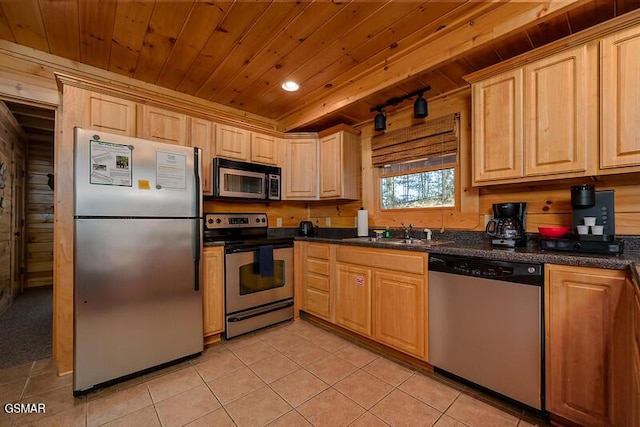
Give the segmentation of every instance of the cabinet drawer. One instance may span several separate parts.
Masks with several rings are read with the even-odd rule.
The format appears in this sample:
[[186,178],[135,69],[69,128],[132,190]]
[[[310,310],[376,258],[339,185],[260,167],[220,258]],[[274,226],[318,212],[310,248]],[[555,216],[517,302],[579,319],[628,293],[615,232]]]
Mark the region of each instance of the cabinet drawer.
[[310,273],[314,273],[329,276],[329,262],[321,260],[313,259],[307,259],[307,271]]
[[310,313],[319,315],[328,318],[329,316],[329,297],[328,293],[327,293],[313,289],[307,288],[304,297],[304,309],[310,312]]
[[426,274],[426,254],[404,251],[374,249],[372,250],[349,247],[337,247],[337,261],[347,263],[398,271],[415,274]]
[[324,292],[329,292],[329,276],[322,276],[314,274],[307,274],[307,280],[306,284],[307,288],[313,288],[317,290],[320,290]]
[[328,260],[330,256],[330,246],[326,244],[317,244],[309,243],[307,247],[307,256],[313,258],[317,258],[324,259]]

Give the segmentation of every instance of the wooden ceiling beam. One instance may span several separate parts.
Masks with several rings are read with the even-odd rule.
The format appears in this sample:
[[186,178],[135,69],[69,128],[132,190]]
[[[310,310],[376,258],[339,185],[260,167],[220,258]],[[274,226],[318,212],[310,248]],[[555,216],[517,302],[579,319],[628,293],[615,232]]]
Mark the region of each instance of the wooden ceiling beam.
[[475,19],[460,19],[458,25],[448,30],[447,34],[441,35],[437,32],[412,48],[407,49],[395,56],[391,57],[362,73],[347,84],[335,88],[329,93],[323,92],[322,97],[317,97],[305,102],[296,110],[278,119],[283,131],[299,128],[359,101],[370,95],[450,60],[474,49],[538,22],[580,6],[588,2],[587,0],[559,0],[543,3],[521,2],[513,1],[500,6]]

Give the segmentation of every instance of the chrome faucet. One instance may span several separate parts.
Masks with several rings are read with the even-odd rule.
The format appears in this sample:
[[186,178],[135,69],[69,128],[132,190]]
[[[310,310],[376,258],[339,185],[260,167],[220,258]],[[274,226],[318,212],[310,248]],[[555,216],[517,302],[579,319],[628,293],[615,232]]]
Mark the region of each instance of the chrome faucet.
[[409,224],[407,227],[402,221],[401,223],[402,228],[403,226],[404,238],[405,239],[411,239],[411,232],[414,225],[415,224]]

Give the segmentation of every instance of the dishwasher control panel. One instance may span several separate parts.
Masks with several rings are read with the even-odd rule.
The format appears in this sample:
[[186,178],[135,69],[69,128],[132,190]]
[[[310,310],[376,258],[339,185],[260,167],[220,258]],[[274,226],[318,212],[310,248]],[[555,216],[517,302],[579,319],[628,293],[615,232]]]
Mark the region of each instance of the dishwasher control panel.
[[500,280],[518,283],[537,285],[542,285],[543,281],[543,264],[522,263],[492,260],[477,258],[460,257],[443,255],[431,255],[429,258],[429,271],[438,271],[446,273]]

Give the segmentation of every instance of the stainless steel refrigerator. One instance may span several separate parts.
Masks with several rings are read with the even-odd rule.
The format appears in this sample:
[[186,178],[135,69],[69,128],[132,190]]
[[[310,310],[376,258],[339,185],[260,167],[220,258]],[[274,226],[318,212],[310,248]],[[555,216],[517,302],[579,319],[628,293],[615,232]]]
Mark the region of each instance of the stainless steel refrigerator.
[[203,351],[202,293],[200,289],[200,271],[202,223],[202,203],[200,179],[200,149],[192,148],[75,128],[74,191],[74,394],[80,394],[97,385],[192,355]]

